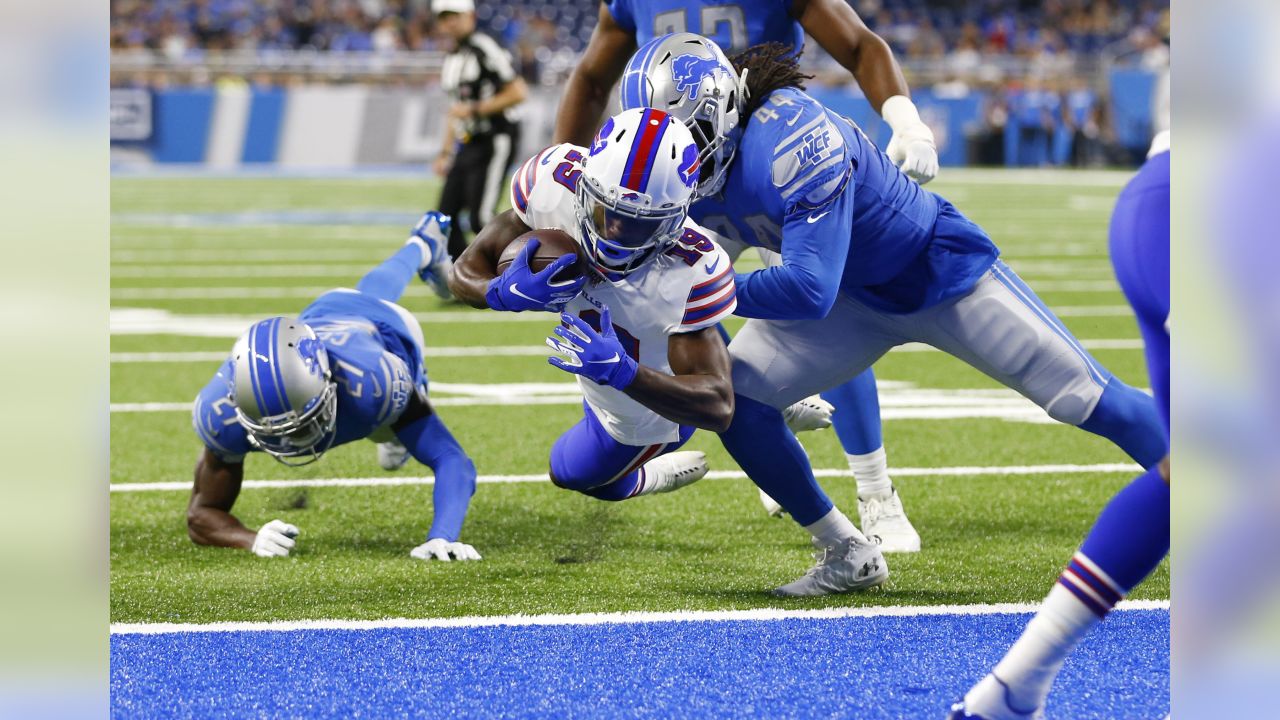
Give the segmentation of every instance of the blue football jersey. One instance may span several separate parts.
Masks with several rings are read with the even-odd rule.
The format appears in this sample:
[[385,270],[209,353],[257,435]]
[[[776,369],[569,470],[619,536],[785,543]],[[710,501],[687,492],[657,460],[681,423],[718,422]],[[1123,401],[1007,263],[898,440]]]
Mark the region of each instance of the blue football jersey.
[[[355,292],[333,292],[322,295],[298,316],[313,329],[327,350],[332,374],[338,388],[337,421],[332,447],[369,437],[374,431],[398,418],[408,405],[413,392],[425,392],[426,377],[418,344],[402,318],[388,305],[375,298]],[[193,427],[207,448],[226,461],[237,461],[253,450],[246,432],[237,420],[231,397],[234,380],[234,361],[229,357],[196,398],[193,413]]]
[[[737,154],[721,195],[696,201],[690,213],[696,222],[734,241],[782,252],[784,257],[800,258],[804,254],[842,266],[839,289],[879,309],[907,313],[968,291],[999,254],[985,233],[966,220],[945,201],[906,176],[849,120],[830,111],[798,88],[778,89],[751,117],[740,140]],[[786,316],[782,314],[749,314],[752,290],[747,282],[748,317]]]
[[804,44],[804,31],[791,14],[792,0],[739,0],[735,2],[699,2],[695,0],[606,0],[606,5],[615,21],[623,29],[634,34],[639,46],[656,37],[676,32],[693,32],[712,39],[730,56],[753,45],[769,42],[777,42],[792,46],[797,52]]

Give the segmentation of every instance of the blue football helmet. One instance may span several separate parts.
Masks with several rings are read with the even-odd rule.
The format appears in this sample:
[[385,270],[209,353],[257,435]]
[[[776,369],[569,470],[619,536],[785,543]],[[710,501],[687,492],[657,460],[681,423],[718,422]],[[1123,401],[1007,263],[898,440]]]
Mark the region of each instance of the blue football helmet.
[[337,389],[332,377],[327,350],[310,327],[297,318],[275,317],[254,324],[237,341],[233,349],[234,377],[232,396],[238,418],[253,445],[286,465],[303,465],[318,460],[334,442],[337,419]]
[[685,124],[698,144],[701,170],[696,191],[698,197],[714,196],[722,188],[736,150],[746,105],[745,70],[740,76],[718,45],[709,39],[693,33],[681,32],[657,37],[642,46],[627,64],[620,85],[620,103],[624,110],[647,107],[663,110]]

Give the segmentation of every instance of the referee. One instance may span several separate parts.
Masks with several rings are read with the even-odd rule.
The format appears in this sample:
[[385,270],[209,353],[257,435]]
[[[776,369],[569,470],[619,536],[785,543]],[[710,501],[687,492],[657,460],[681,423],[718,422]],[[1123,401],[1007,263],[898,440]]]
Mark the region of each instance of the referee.
[[[510,55],[491,38],[477,31],[473,0],[433,0],[439,29],[445,36],[453,38],[456,44],[443,63],[442,84],[452,103],[445,120],[442,148],[434,167],[437,175],[444,176],[445,181],[438,209],[456,218],[465,208],[472,232],[478,232],[493,214],[509,167],[518,148],[520,127],[515,108],[527,98],[527,84],[515,73]],[[455,259],[467,246],[460,221],[453,222],[447,251]]]

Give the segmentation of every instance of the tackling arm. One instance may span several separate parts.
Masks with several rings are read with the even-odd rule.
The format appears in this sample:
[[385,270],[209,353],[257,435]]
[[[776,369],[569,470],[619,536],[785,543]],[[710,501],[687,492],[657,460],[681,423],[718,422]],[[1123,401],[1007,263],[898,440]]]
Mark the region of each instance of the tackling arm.
[[186,514],[189,538],[196,544],[251,549],[257,534],[243,525],[230,511],[238,495],[243,478],[243,462],[231,463],[223,462],[212,451],[205,449],[195,468],[194,486]]
[[557,116],[553,139],[555,143],[568,142],[583,146],[589,145],[595,134],[608,101],[608,94],[620,77],[636,46],[634,35],[617,25],[605,2],[600,4],[598,21],[586,50],[569,78]]
[[673,334],[668,341],[668,361],[675,375],[668,375],[640,365],[634,381],[622,391],[629,396],[668,420],[719,433],[727,429],[733,417],[734,405],[731,377],[731,363],[725,344],[714,326],[693,332]]
[[454,296],[472,307],[484,309],[489,308],[486,296],[489,285],[497,275],[497,264],[504,250],[517,237],[531,230],[513,210],[507,210],[486,224],[473,241],[454,263],[448,279],[448,285]]

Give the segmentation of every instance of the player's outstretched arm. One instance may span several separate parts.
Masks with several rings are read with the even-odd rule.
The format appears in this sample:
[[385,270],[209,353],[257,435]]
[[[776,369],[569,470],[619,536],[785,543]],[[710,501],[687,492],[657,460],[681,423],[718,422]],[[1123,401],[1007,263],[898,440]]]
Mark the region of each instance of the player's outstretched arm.
[[554,143],[567,142],[583,146],[589,146],[600,123],[611,90],[620,77],[628,61],[637,48],[634,35],[618,25],[607,7],[608,3],[600,3],[598,21],[584,54],[570,76],[558,111],[553,138]]
[[485,296],[490,284],[497,275],[497,265],[502,253],[513,240],[531,229],[519,217],[514,210],[507,210],[486,224],[470,245],[454,263],[448,279],[448,285],[454,296],[470,306],[478,308],[490,308]]
[[256,534],[244,526],[230,511],[238,495],[243,477],[243,463],[225,463],[207,448],[196,464],[193,490],[187,510],[187,524],[189,537],[197,544],[249,549],[253,544]]
[[843,0],[798,0],[791,10],[805,30],[834,58],[850,71],[870,103],[892,128],[893,136],[886,153],[911,177],[924,184],[938,175],[938,157],[933,133],[923,122],[910,98],[910,92],[901,68],[886,41],[868,28],[854,10]]

